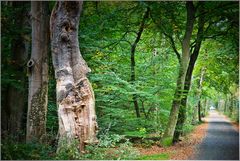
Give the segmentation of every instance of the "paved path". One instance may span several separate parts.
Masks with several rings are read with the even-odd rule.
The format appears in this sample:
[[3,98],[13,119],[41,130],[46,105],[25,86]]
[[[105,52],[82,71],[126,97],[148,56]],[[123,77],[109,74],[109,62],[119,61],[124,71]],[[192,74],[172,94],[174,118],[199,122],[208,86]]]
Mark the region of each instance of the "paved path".
[[203,140],[203,141],[198,147],[198,152],[193,158],[196,160],[239,160],[239,134],[227,120],[217,112],[213,109],[210,113],[209,118],[208,116],[207,120],[209,123],[207,132],[206,136]]

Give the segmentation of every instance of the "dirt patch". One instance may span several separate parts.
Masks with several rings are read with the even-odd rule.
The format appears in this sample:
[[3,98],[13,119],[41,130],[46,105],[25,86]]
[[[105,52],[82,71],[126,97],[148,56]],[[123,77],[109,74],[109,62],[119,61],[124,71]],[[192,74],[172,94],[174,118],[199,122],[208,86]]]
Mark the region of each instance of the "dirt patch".
[[239,132],[239,123],[237,122],[231,122],[231,123],[236,131]]
[[169,154],[171,160],[185,160],[187,159],[194,154],[194,152],[196,149],[196,145],[198,145],[202,140],[206,134],[208,124],[209,123],[205,122],[201,124],[197,126],[196,126],[192,133],[189,134],[183,138],[182,137],[182,141],[175,144],[173,146],[167,147],[166,148],[157,146],[156,145],[149,148],[138,148],[141,154],[144,155],[150,155],[162,153],[166,153]]

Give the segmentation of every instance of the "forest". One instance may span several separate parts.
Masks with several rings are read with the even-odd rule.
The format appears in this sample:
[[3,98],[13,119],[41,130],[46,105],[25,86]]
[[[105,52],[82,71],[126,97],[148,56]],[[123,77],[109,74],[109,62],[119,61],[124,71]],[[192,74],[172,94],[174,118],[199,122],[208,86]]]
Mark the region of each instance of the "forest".
[[171,154],[166,152],[149,155],[143,154],[143,151],[151,151],[151,147],[167,148],[176,146],[188,138],[191,133],[200,126],[206,123],[205,118],[211,116],[211,111],[217,112],[233,122],[239,124],[239,29],[239,1],[233,1],[64,1],[1,1],[1,159],[6,160],[87,160],[165,160],[172,159]]

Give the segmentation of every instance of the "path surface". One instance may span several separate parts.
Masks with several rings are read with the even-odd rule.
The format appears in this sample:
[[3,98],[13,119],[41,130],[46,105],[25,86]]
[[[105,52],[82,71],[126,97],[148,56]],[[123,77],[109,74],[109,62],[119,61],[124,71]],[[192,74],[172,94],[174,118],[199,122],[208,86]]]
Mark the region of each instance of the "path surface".
[[209,121],[208,129],[206,135],[206,137],[204,138],[202,143],[197,147],[198,151],[195,156],[193,156],[194,161],[195,160],[239,160],[239,134],[227,120],[217,112],[215,110],[211,110],[210,113],[209,117],[207,119],[208,123]]

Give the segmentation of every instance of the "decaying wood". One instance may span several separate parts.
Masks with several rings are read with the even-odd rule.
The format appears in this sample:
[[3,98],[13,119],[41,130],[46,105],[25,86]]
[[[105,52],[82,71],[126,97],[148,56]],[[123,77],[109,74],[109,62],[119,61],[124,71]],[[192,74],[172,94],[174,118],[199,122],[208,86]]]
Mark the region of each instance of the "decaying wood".
[[79,140],[79,148],[83,153],[85,144],[97,143],[96,135],[98,127],[97,126],[95,110],[95,102],[94,93],[91,85],[87,77],[87,73],[91,71],[87,64],[81,55],[79,48],[78,35],[78,29],[80,14],[83,2],[80,1],[76,2],[70,1],[72,2],[57,2],[52,12],[50,21],[51,39],[51,46],[55,76],[57,83],[56,92],[57,90],[57,99],[59,122],[59,148],[61,145],[61,141],[67,138],[70,143],[76,140]]

